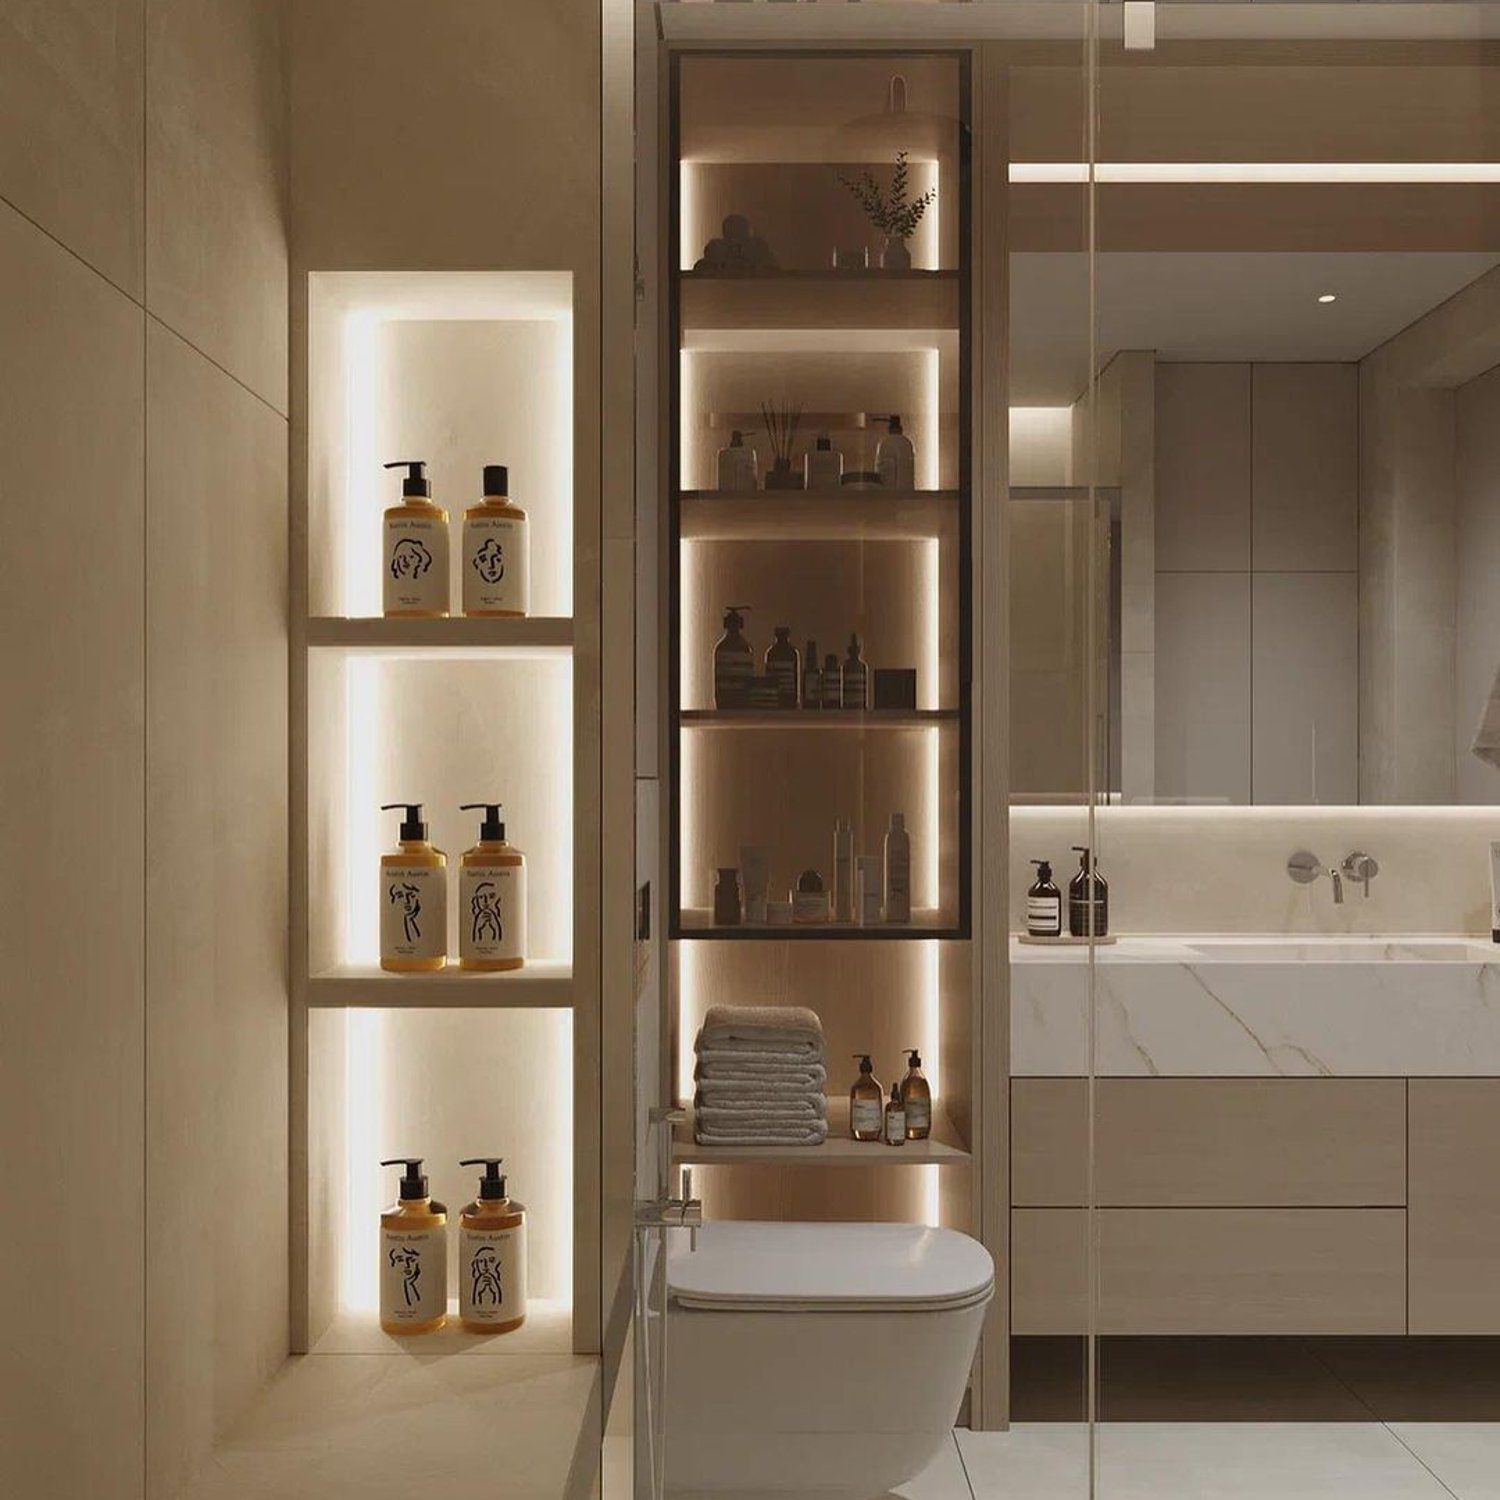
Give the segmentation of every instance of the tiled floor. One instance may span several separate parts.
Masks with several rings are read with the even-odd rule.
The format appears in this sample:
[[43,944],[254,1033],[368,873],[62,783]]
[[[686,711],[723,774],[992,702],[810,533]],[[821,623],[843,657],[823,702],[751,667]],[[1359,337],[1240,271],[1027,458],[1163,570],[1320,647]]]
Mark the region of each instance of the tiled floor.
[[[1500,1424],[1265,1423],[1106,1423],[1100,1427],[1095,1494],[1101,1500],[1500,1500]],[[956,1432],[954,1443],[926,1473],[896,1493],[904,1500],[1088,1500],[1087,1429],[1072,1423],[1023,1423],[1004,1433]]]
[[[1098,1500],[1500,1500],[1500,1341],[1489,1339],[1223,1339],[1179,1340],[1109,1339],[1101,1347],[1101,1410],[1094,1493]],[[1076,1340],[1017,1340],[1013,1368],[1014,1426],[1004,1434],[961,1431],[928,1472],[899,1492],[903,1500],[1089,1500],[1088,1429],[1082,1424],[1082,1346]]]

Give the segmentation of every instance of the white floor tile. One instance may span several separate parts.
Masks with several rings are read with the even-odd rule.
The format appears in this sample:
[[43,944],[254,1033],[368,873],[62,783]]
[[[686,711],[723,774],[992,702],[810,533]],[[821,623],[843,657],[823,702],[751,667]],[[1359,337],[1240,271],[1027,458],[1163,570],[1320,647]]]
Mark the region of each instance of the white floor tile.
[[1460,1500],[1500,1500],[1500,1423],[1403,1423],[1390,1423],[1393,1430]]
[[895,1491],[893,1495],[901,1500],[972,1500],[971,1492],[956,1443],[949,1441],[932,1464],[918,1477]]
[[[1105,1425],[1100,1431],[1097,1500],[1349,1500],[1449,1500],[1445,1488],[1384,1428],[1375,1423],[1236,1423],[1232,1424],[1134,1423]],[[976,1500],[1087,1500],[1087,1430],[1076,1424],[1017,1425],[1008,1433],[959,1433],[959,1443]]]

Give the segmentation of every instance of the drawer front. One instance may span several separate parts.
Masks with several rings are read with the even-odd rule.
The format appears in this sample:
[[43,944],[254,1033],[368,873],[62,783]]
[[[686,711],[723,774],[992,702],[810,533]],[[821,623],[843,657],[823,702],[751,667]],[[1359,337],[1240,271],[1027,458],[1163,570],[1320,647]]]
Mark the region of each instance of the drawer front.
[[[1107,1334],[1192,1335],[1397,1334],[1406,1332],[1406,1211],[1397,1209],[1100,1209],[1100,1332]],[[1086,1213],[1075,1209],[1027,1209],[1011,1213],[1012,1331],[1017,1334],[1081,1334],[1087,1330]]]
[[1495,1168],[1496,1147],[1500,1145],[1500,1078],[1411,1080],[1410,1088],[1411,1169],[1410,1232],[1410,1320],[1412,1334],[1500,1334],[1500,1177]]
[[[1106,1079],[1096,1083],[1097,1202],[1109,1207],[1399,1207],[1406,1203],[1406,1081],[1399,1079]],[[1086,1203],[1086,1084],[1080,1079],[1016,1079],[1012,1086],[1012,1202],[1025,1207],[1082,1206]]]

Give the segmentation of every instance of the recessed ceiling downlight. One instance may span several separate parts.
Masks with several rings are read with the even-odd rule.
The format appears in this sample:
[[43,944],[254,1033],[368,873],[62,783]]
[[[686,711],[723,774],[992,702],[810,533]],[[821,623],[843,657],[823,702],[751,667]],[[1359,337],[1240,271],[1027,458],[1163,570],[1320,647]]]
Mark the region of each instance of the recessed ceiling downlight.
[[1326,292],[1319,295],[1317,299],[1320,304],[1331,304],[1337,301],[1337,294],[1330,292]]

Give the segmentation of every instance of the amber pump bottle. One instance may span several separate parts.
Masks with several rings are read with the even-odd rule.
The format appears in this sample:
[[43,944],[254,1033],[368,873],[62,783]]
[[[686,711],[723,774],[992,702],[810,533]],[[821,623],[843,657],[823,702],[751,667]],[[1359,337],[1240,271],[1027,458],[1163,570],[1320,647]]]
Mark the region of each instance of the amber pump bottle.
[[483,499],[465,513],[463,523],[463,607],[466,617],[526,617],[529,613],[529,556],[528,519],[525,511],[511,504],[508,495],[508,468],[503,465],[486,465],[483,470]]
[[477,1333],[500,1334],[521,1327],[527,1312],[527,1265],[525,1207],[507,1195],[507,1182],[500,1170],[504,1158],[473,1158],[460,1161],[461,1166],[484,1166],[476,1199],[465,1206],[461,1214],[458,1263],[460,1322],[464,1328]]
[[383,1159],[381,1166],[402,1166],[398,1202],[381,1213],[379,1281],[380,1289],[380,1325],[386,1333],[402,1336],[432,1332],[443,1327],[447,1317],[447,1273],[446,1206],[429,1198],[427,1177],[421,1173],[422,1158]]
[[380,967],[393,972],[434,972],[445,968],[447,929],[447,857],[430,843],[421,804],[382,804],[381,811],[403,810],[398,850],[380,857]]
[[507,842],[500,804],[463,804],[459,810],[484,812],[477,843],[460,855],[459,968],[467,970],[492,972],[519,969],[525,963],[527,920],[527,871],[524,853]]
[[383,611],[386,616],[438,618],[449,615],[449,519],[446,511],[431,501],[432,489],[424,461],[397,461],[383,465],[387,468],[406,468],[409,472],[402,482],[402,502],[384,511],[382,560],[383,582]]
[[883,1124],[884,1094],[881,1084],[873,1075],[873,1065],[869,1055],[855,1054],[860,1060],[859,1075],[850,1091],[850,1129],[852,1138],[859,1141],[875,1142],[882,1138]]
[[910,1049],[908,1054],[909,1070],[901,1085],[901,1098],[906,1114],[906,1138],[912,1140],[929,1139],[932,1123],[932,1105],[930,1085],[921,1070],[921,1058],[918,1049]]
[[902,1096],[902,1088],[900,1084],[893,1084],[889,1100],[884,1107],[883,1126],[883,1141],[890,1146],[903,1146],[908,1139],[907,1118]]

